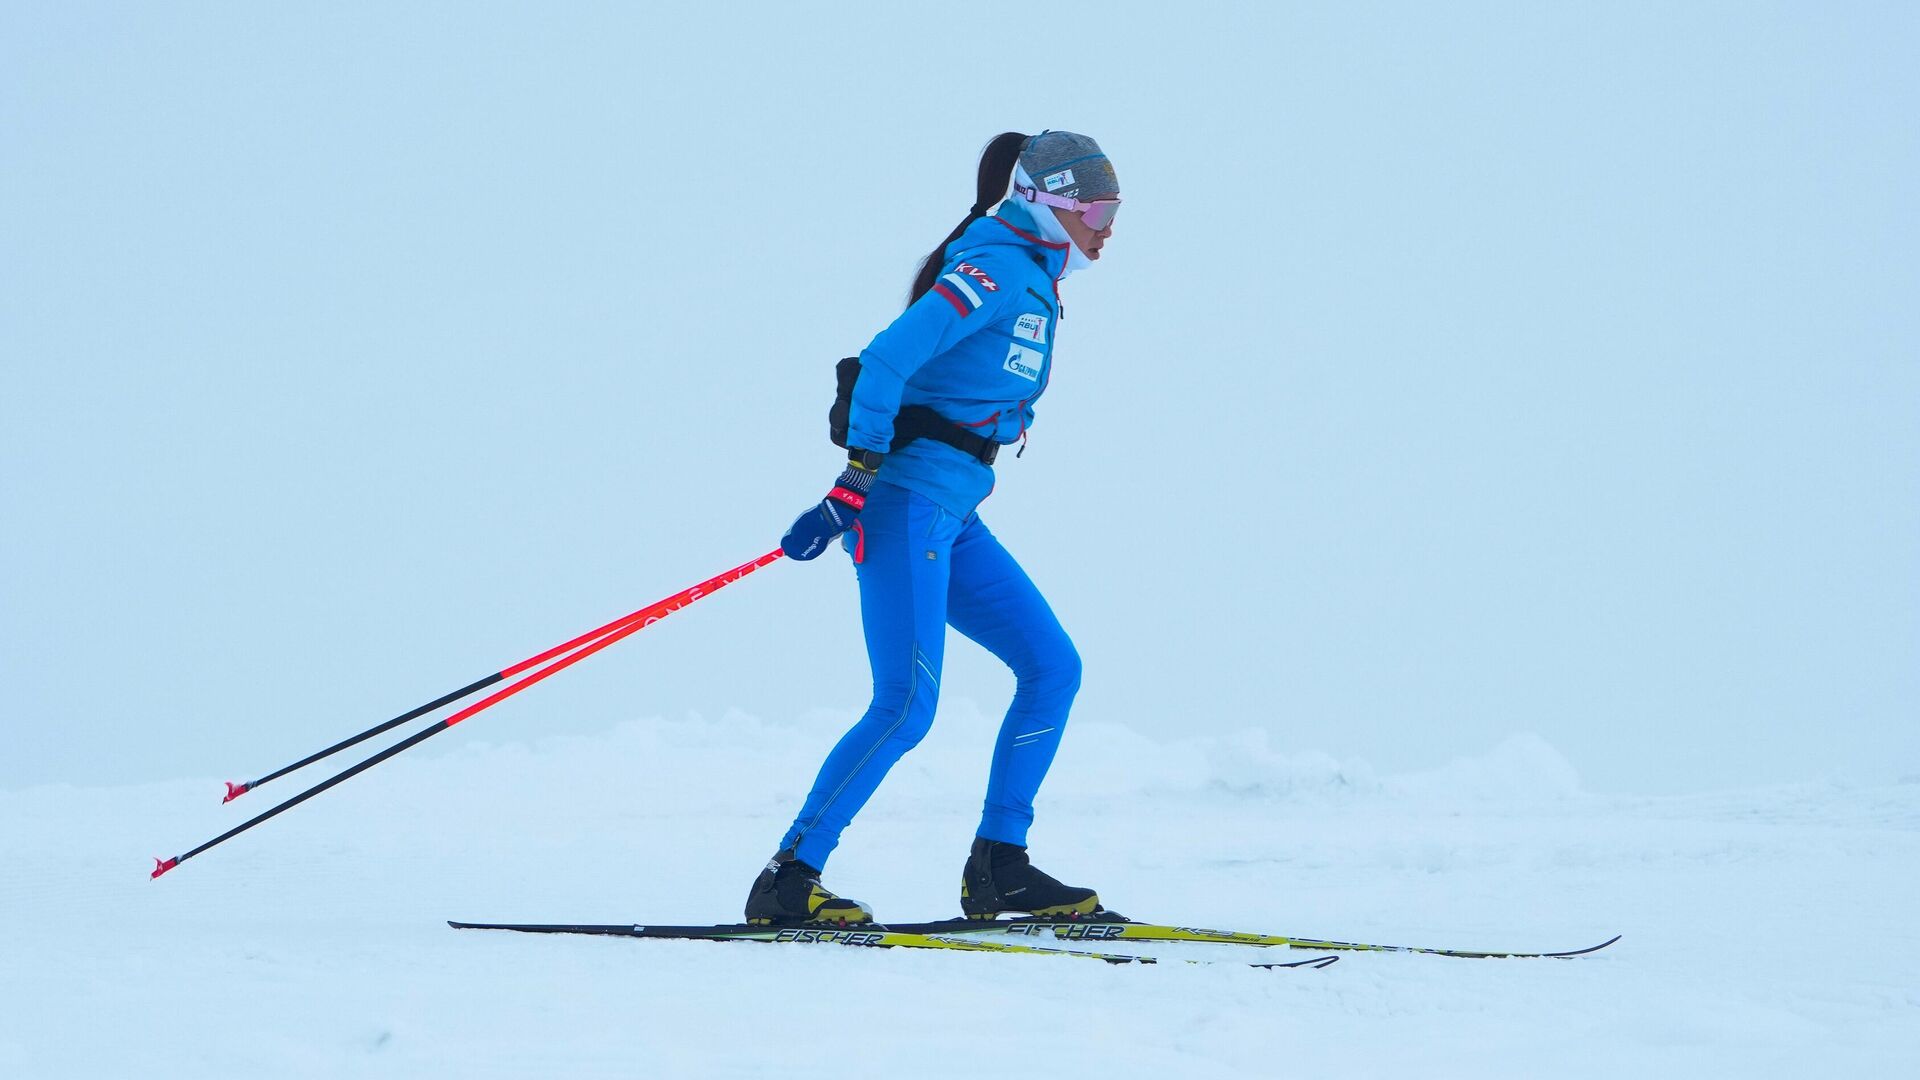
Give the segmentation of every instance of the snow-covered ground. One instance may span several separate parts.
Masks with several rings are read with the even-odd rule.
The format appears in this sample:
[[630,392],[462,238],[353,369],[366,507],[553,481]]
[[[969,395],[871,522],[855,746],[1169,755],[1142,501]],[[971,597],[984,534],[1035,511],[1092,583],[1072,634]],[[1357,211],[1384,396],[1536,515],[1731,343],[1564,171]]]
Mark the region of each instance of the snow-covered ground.
[[[846,715],[821,712],[780,725],[743,717],[633,722],[595,737],[488,745],[506,718],[463,727],[151,882],[150,856],[176,854],[311,782],[291,777],[224,808],[213,778],[107,789],[49,786],[0,793],[0,1076],[303,1076],[1698,1076],[1912,1075],[1920,1033],[1920,942],[1911,912],[1920,874],[1920,782],[1871,789],[1825,784],[1661,798],[1593,796],[1553,748],[1527,735],[1421,774],[1381,777],[1361,763],[1277,752],[1261,735],[1180,741],[1083,721],[1068,737],[1032,837],[1038,862],[1137,917],[1228,928],[1467,948],[1570,948],[1626,934],[1607,954],[1575,961],[1471,961],[1399,955],[1348,955],[1327,971],[1268,972],[1227,965],[1131,967],[1032,957],[455,933],[442,920],[729,921]],[[955,701],[845,837],[827,883],[901,920],[951,915],[996,719]]]

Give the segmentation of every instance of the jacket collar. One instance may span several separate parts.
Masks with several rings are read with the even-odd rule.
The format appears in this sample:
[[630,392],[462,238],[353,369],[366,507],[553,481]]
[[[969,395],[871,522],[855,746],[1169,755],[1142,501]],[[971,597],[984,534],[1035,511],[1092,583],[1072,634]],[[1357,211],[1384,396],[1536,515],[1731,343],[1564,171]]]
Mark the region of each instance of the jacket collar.
[[1025,256],[1038,262],[1052,280],[1058,281],[1066,272],[1070,242],[1055,242],[1045,239],[1038,228],[1027,203],[1023,200],[1010,198],[1001,202],[994,215],[975,220],[947,250],[955,254],[991,247],[1016,247],[1022,249]]

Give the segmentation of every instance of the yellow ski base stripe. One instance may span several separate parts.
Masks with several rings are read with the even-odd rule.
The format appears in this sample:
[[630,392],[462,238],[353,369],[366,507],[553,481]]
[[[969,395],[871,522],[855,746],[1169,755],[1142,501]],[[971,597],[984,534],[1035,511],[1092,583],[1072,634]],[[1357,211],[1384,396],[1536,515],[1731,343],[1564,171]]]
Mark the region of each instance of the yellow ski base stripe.
[[943,949],[963,951],[1082,957],[1103,960],[1111,963],[1140,962],[1143,958],[1128,955],[1091,952],[1011,942],[975,939],[961,936],[917,933],[856,927],[792,927],[753,937],[767,942],[830,943],[856,946]]
[[[1569,958],[1599,951],[1620,940],[1618,935],[1590,948],[1560,952],[1486,951],[1370,944],[1123,921],[1104,922],[1095,920],[1051,923],[1039,920],[1006,922],[997,930],[1007,935],[1048,936],[1062,940],[1123,940],[1189,942],[1330,951],[1409,953],[1462,958]],[[974,933],[991,932],[984,925]]]
[[[769,942],[821,942],[857,946],[944,949],[963,951],[1071,957],[1099,960],[1111,964],[1163,965],[1169,961],[1149,956],[1100,952],[980,939],[969,937],[882,930],[791,928],[770,936],[757,936],[752,939]],[[1251,967],[1325,967],[1335,961],[1335,956],[1282,964],[1250,964]],[[1213,961],[1180,958],[1177,963],[1210,967]]]

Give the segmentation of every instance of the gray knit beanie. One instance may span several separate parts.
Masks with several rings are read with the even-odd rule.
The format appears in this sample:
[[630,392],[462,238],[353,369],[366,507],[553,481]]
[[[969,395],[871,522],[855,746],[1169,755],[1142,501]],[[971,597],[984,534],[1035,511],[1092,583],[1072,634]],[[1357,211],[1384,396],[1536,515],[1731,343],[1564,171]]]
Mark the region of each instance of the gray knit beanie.
[[1019,156],[1020,165],[1042,190],[1055,195],[1087,201],[1111,197],[1119,193],[1117,177],[1110,161],[1091,137],[1065,131],[1045,131],[1029,139]]

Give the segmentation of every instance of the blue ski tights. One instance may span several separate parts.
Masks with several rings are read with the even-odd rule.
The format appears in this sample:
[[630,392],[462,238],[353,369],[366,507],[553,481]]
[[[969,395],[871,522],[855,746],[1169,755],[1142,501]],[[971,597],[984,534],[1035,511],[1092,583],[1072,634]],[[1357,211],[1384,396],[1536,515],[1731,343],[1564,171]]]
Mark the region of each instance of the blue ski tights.
[[871,796],[891,766],[928,733],[935,713],[948,624],[992,653],[1014,670],[1018,685],[995,748],[978,836],[1024,846],[1035,794],[1054,757],[1082,674],[1078,654],[1047,603],[1023,570],[974,513],[962,519],[923,496],[883,481],[876,483],[859,518],[860,532],[848,532],[846,546],[854,552],[866,642],[875,688],[871,706],[830,752],[804,805],[780,846],[796,846],[799,860],[822,869],[848,823]]

